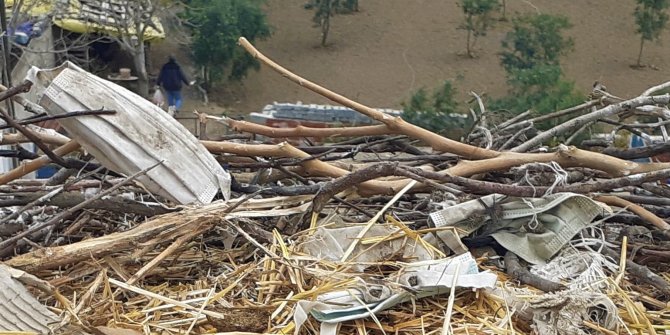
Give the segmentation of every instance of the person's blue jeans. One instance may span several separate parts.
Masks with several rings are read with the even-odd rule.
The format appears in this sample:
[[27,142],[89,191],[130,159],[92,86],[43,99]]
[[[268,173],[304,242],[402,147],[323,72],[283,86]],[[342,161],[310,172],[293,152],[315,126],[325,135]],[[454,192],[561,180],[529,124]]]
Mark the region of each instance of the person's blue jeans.
[[175,106],[176,110],[178,111],[180,110],[182,105],[182,101],[181,92],[179,91],[166,91],[167,96],[168,106]]

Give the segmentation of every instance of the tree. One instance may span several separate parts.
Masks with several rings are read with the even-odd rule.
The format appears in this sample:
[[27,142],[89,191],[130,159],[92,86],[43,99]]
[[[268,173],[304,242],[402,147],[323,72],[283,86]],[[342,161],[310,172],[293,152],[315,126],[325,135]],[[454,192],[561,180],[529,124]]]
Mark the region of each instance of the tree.
[[478,37],[481,36],[485,36],[487,31],[493,25],[493,19],[491,15],[494,11],[498,9],[500,5],[498,0],[461,0],[460,4],[465,17],[465,21],[461,27],[467,31],[466,46],[467,55],[470,57],[474,57],[473,52],[474,46]]
[[[579,104],[584,101],[585,97],[575,89],[574,82],[564,79],[560,65],[542,64],[538,64],[531,68],[523,69],[515,69],[507,74],[510,90],[507,96],[492,102],[490,106],[492,110],[504,109],[509,110],[517,114],[525,111],[531,109],[540,114],[545,114]],[[538,128],[548,128],[551,124],[542,124]]]
[[545,14],[518,17],[513,20],[513,30],[507,33],[506,37],[502,42],[503,51],[501,54],[501,61],[504,68],[508,72],[512,69],[528,69],[540,64],[551,64],[558,65],[560,57],[566,54],[573,49],[574,42],[571,38],[567,38],[562,35],[563,30],[570,28],[571,25],[566,17]]
[[330,26],[330,18],[337,13],[343,13],[358,12],[358,0],[313,0],[304,5],[304,9],[310,9],[314,10],[313,22],[321,28],[321,46],[325,46],[329,32]]
[[[57,37],[51,50],[43,50],[38,52],[62,55],[72,52],[78,52],[87,51],[93,43],[100,41],[115,42],[132,57],[138,78],[139,94],[148,97],[149,85],[146,58],[146,44],[151,37],[163,34],[158,15],[169,11],[164,1],[156,0],[118,0],[113,2],[103,1],[58,1],[38,0],[36,1],[18,1],[13,11],[12,22],[18,23],[22,18],[33,16],[37,13],[44,14],[44,18],[59,20],[75,20],[84,26],[79,28],[83,33],[68,33],[64,36]],[[34,52],[29,48],[14,44],[23,52]],[[76,63],[85,67],[89,64]]]
[[241,80],[251,68],[258,68],[258,63],[253,57],[237,46],[237,41],[240,36],[246,37],[251,42],[269,37],[271,33],[266,17],[261,8],[262,1],[258,0],[194,0],[186,14],[187,20],[194,25],[192,40],[192,52],[195,63],[202,68],[206,89],[210,88],[213,83],[225,80]]
[[636,33],[640,34],[641,40],[637,63],[637,67],[641,67],[641,60],[645,41],[659,40],[662,30],[666,27],[668,19],[668,15],[666,12],[670,4],[670,0],[637,0],[637,5],[634,12],[635,22],[637,25]]
[[145,0],[127,0],[114,3],[117,7],[117,10],[111,9],[106,12],[107,17],[105,21],[112,22],[113,31],[110,32],[110,36],[119,43],[122,49],[131,55],[138,77],[139,94],[144,97],[149,97],[149,82],[146,59],[146,32],[151,29],[158,31],[158,14],[166,9],[161,6],[159,1]]
[[415,92],[408,103],[402,103],[403,109],[403,113],[402,118],[406,121],[432,131],[455,138],[461,137],[469,122],[467,116],[458,113],[458,104],[455,98],[457,92],[451,81],[447,80],[430,95],[424,87]]
[[491,105],[491,109],[506,109],[519,113],[532,109],[541,114],[547,113],[583,102],[584,96],[576,91],[574,83],[563,78],[563,74],[560,64],[560,57],[568,53],[573,47],[573,39],[562,36],[562,32],[571,26],[566,17],[541,14],[521,17],[514,19],[513,29],[506,36],[502,43],[501,63],[507,74],[507,81],[511,88],[508,96],[494,101]]
[[502,0],[501,6],[500,11],[501,9],[501,16],[500,20],[503,21],[507,21],[506,12],[506,0]]

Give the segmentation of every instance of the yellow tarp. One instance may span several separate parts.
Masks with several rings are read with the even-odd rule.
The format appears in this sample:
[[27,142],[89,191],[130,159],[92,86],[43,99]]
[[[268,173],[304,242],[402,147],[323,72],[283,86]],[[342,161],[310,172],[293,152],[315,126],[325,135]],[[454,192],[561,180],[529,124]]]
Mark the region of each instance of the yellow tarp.
[[[21,12],[29,14],[33,16],[45,15],[53,11],[53,5],[54,1],[50,0],[22,0],[22,8]],[[5,5],[7,9],[11,9],[13,7],[15,0],[6,0]]]
[[[74,0],[70,0],[70,9],[68,13],[69,18],[54,18],[53,23],[62,29],[78,33],[94,33],[105,34],[114,36],[118,36],[119,32],[117,27],[100,22],[91,22],[88,20],[81,20],[76,18],[80,16],[81,10],[81,2]],[[23,0],[21,12],[27,13],[32,16],[38,16],[53,13],[54,0]],[[154,19],[153,24],[158,30],[151,27],[147,28],[144,33],[144,41],[150,41],[166,38],[160,20]],[[7,10],[11,8],[16,0],[6,0],[6,4]],[[134,28],[127,33],[134,34]]]
[[[53,19],[54,24],[65,30],[66,30],[78,33],[97,33],[118,36],[119,32],[116,27],[108,25],[104,25],[97,23],[87,22],[75,19]],[[144,36],[145,41],[148,41],[165,38],[165,33],[157,31],[151,27],[145,29]],[[154,24],[160,29],[162,30],[162,25],[154,19]],[[134,28],[129,31],[130,36],[134,34]]]

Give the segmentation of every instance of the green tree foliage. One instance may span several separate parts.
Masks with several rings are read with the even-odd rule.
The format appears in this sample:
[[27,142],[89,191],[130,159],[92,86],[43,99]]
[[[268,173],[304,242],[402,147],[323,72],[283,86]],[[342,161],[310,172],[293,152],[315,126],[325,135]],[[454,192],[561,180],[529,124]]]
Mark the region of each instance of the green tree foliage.
[[406,121],[426,129],[454,138],[462,136],[463,132],[472,121],[458,113],[458,104],[455,98],[457,91],[450,81],[445,81],[443,85],[439,87],[430,95],[425,88],[418,89],[411,98],[409,102],[402,103],[403,109],[403,113],[402,118]]
[[262,0],[192,0],[186,15],[189,22],[194,25],[192,43],[192,52],[195,63],[202,67],[205,81],[205,87],[209,88],[212,83],[219,82],[223,80],[239,80],[244,77],[249,69],[259,67],[257,61],[237,45],[238,38],[242,36],[247,38],[251,42],[269,37],[271,33],[266,17],[260,7],[262,4]]
[[[506,109],[512,111],[516,114],[532,109],[539,114],[544,114],[573,106],[582,103],[585,99],[584,95],[578,92],[575,88],[574,82],[564,79],[561,69],[559,65],[549,65],[543,64],[527,69],[515,69],[508,73],[508,82],[511,87],[509,94],[504,98],[496,100],[491,104],[490,108],[494,110],[499,109]],[[547,128],[554,124],[540,124],[539,128]]]
[[636,33],[640,34],[641,38],[640,48],[638,53],[637,66],[640,68],[643,49],[645,41],[650,41],[659,40],[662,30],[666,27],[668,20],[667,10],[670,5],[670,0],[637,0],[637,5],[634,12],[635,22],[637,25]]
[[[585,97],[576,91],[573,82],[564,79],[559,59],[573,48],[573,40],[563,36],[562,31],[570,27],[569,21],[564,17],[542,14],[522,17],[514,19],[513,30],[508,33],[502,44],[501,62],[507,74],[507,80],[511,88],[508,96],[493,102],[491,109],[505,109],[518,113],[531,109],[540,114],[544,114],[575,105],[583,101]],[[550,125],[539,125],[543,128]]]
[[500,6],[499,0],[461,0],[460,5],[464,14],[464,23],[460,26],[467,31],[466,46],[467,55],[470,57],[474,57],[473,52],[474,46],[478,37],[485,36],[487,31],[493,25],[493,19],[492,15]]
[[502,43],[503,48],[502,57],[502,64],[505,70],[509,71],[513,69],[527,69],[539,64],[545,64],[558,65],[560,57],[573,50],[574,42],[571,38],[567,38],[562,35],[564,30],[572,27],[567,18],[568,17],[543,14],[518,17],[513,20],[513,29],[508,33]]
[[337,13],[349,13],[358,11],[358,0],[312,0],[304,5],[304,8],[310,10],[314,10],[313,22],[321,29],[321,45],[325,47],[330,27],[330,18]]

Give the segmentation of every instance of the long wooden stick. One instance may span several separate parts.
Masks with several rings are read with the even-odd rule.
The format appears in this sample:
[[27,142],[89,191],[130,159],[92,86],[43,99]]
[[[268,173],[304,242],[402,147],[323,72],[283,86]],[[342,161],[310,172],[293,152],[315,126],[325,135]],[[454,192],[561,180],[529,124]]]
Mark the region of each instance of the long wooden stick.
[[220,121],[229,126],[232,130],[240,132],[247,132],[264,136],[275,138],[304,137],[318,137],[322,138],[329,137],[346,137],[371,136],[397,134],[397,130],[391,129],[385,125],[380,125],[353,127],[321,128],[306,127],[300,125],[290,128],[276,128],[245,121],[234,120],[227,118]]
[[[51,159],[45,155],[37,159],[27,162],[22,163],[21,165],[14,169],[4,174],[0,175],[0,185],[3,185],[13,180],[17,179],[46,165],[50,163]],[[80,148],[80,144],[73,140],[71,140],[64,145],[54,150],[53,149],[53,153],[59,156],[63,156],[75,151]]]
[[[39,132],[33,132],[38,137],[45,143],[53,145],[62,145],[66,144],[69,140],[68,138],[62,135],[52,135]],[[11,133],[9,134],[4,134],[0,139],[0,145],[8,145],[12,144],[27,143],[31,141],[22,134],[18,133]]]
[[595,200],[600,201],[606,204],[619,207],[625,208],[636,214],[646,221],[650,223],[656,227],[661,230],[666,230],[670,229],[670,224],[644,208],[629,201],[620,198],[616,196],[601,195],[594,198]]
[[472,159],[480,159],[493,158],[501,154],[495,151],[472,146],[443,137],[427,130],[406,122],[399,117],[393,117],[345,97],[301,77],[284,68],[259,52],[246,38],[242,37],[239,40],[240,45],[246,49],[251,55],[285,77],[301,86],[305,87],[333,101],[342,105],[353,109],[369,117],[386,125],[390,129],[421,140],[430,145],[435,150],[443,152],[449,152]]

